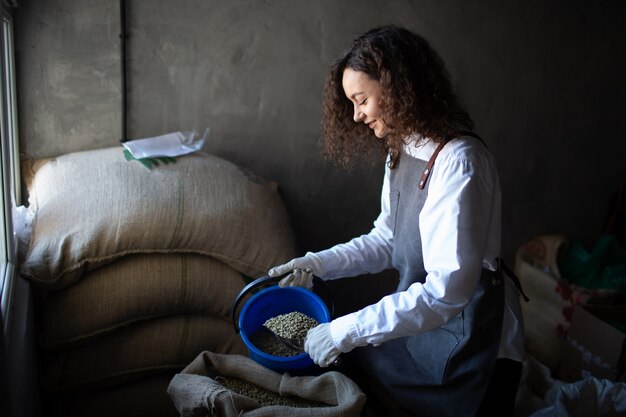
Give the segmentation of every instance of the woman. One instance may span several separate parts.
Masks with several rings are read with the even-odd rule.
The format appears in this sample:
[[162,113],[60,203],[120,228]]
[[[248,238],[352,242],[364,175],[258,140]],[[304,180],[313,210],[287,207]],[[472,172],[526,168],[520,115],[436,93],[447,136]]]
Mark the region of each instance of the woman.
[[370,30],[355,40],[352,45],[332,66],[324,89],[323,146],[325,153],[344,165],[349,165],[356,154],[370,154],[371,144],[377,145],[387,156],[381,201],[381,212],[369,233],[320,252],[307,254],[269,271],[270,276],[289,274],[278,283],[282,286],[294,285],[312,288],[312,275],[328,279],[372,273],[395,267],[401,280],[396,292],[367,307],[311,329],[306,338],[305,349],[317,365],[326,367],[346,352],[379,384],[384,387],[407,414],[425,416],[511,415],[525,353],[518,291],[511,280],[502,278],[500,266],[500,190],[495,162],[484,143],[471,132],[473,122],[456,97],[442,60],[423,38],[403,28],[387,26]]

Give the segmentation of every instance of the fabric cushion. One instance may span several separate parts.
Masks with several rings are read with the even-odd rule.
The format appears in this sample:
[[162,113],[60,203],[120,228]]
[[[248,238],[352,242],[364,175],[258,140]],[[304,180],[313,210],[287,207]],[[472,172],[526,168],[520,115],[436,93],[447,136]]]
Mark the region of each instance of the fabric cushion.
[[77,281],[84,272],[94,269],[125,255],[140,253],[169,253],[176,252],[195,253],[215,257],[248,277],[262,276],[271,267],[289,260],[296,255],[296,244],[286,210],[274,183],[261,180],[232,163],[212,155],[196,153],[177,158],[177,163],[162,164],[150,170],[138,162],[125,160],[121,146],[103,149],[73,153],[54,158],[39,168],[34,176],[29,194],[29,204],[35,212],[30,247],[20,271],[22,276],[47,289],[61,289]]
[[40,335],[40,346],[46,349],[58,349],[80,344],[133,322],[162,316],[184,314],[205,314],[229,318],[231,305],[245,284],[241,274],[222,262],[207,256],[192,254],[138,254],[124,257],[110,264],[86,273],[79,282],[63,290],[47,293],[41,302]]
[[170,370],[181,370],[202,350],[209,349],[222,353],[246,354],[247,350],[239,335],[235,333],[232,323],[222,318],[196,315],[166,317],[140,322],[127,326],[91,342],[72,349],[56,351],[44,351],[41,357],[41,383],[47,390],[56,391],[84,389],[102,389],[133,381],[149,375]]

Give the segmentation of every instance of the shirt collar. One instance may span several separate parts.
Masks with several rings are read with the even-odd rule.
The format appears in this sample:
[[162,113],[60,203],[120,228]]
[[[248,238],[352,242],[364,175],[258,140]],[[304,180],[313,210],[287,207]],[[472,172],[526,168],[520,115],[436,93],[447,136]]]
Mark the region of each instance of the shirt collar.
[[428,161],[436,149],[438,144],[428,138],[421,135],[415,134],[408,137],[406,141],[407,143],[404,147],[404,151],[409,155],[413,157],[421,160]]

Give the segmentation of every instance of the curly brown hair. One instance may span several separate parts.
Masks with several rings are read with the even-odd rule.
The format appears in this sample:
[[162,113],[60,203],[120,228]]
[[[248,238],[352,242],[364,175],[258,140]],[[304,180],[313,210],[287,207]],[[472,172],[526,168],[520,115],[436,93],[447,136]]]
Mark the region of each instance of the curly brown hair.
[[[375,155],[391,153],[391,167],[393,167],[402,148],[411,135],[418,134],[439,143],[448,141],[457,136],[460,129],[473,130],[474,122],[460,103],[451,83],[449,74],[441,57],[433,50],[425,39],[406,29],[391,25],[372,29],[355,39],[350,47],[332,65],[324,85],[321,147],[323,155],[345,167],[351,167],[356,155],[371,157]],[[343,72],[347,68],[364,73],[381,84],[381,115],[388,130],[386,137],[381,140],[375,137],[372,131],[365,124],[354,122],[352,104],[343,91],[342,82]]]

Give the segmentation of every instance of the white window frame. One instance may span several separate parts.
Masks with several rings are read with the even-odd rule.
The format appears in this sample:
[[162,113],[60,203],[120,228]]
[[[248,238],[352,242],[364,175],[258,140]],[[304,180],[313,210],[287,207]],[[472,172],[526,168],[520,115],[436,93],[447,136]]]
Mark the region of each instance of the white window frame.
[[15,76],[13,30],[13,21],[10,14],[3,10],[2,15],[2,29],[0,33],[1,59],[0,98],[0,131],[1,143],[0,174],[2,197],[2,206],[0,210],[0,240],[0,311],[2,319],[2,328],[4,332],[5,343],[8,343],[16,274],[17,254],[17,240],[13,231],[12,212],[21,199],[20,186],[17,117],[17,107],[15,87]]
[[8,417],[35,417],[43,414],[40,411],[33,321],[32,316],[32,292],[24,280],[20,280],[17,272],[18,254],[18,239],[14,231],[13,216],[21,202],[21,180],[20,175],[17,119],[16,76],[14,61],[13,24],[11,4],[2,0],[2,24],[0,32],[0,176],[0,190],[3,198],[0,207],[0,415]]

